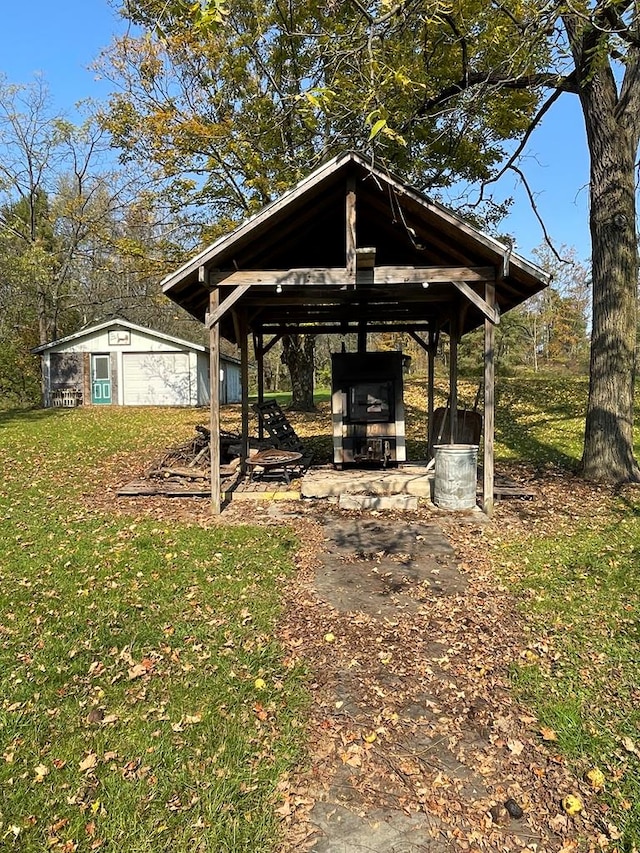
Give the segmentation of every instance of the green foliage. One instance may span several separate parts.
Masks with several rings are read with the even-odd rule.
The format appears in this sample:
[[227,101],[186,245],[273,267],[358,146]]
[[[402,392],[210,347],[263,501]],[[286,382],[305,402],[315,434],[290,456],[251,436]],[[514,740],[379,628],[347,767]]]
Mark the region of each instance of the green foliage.
[[237,221],[280,194],[325,157],[353,148],[374,151],[377,160],[387,163],[421,188],[444,187],[461,177],[471,180],[487,177],[504,155],[503,141],[521,132],[534,110],[538,95],[529,91],[504,91],[499,101],[486,102],[481,94],[467,113],[431,101],[442,91],[458,84],[465,61],[476,70],[492,70],[509,55],[521,74],[533,68],[540,50],[523,46],[518,28],[480,3],[415,5],[395,11],[383,5],[324,4],[311,0],[283,6],[270,2],[258,7],[245,0],[230,5],[136,0],[126,5],[125,15],[140,28],[140,35],[120,38],[104,58],[102,71],[120,85],[102,119],[125,156],[147,163],[150,156],[170,181],[196,178],[189,193],[173,197],[177,204],[198,203],[193,215],[214,220]]
[[18,406],[34,406],[39,404],[41,400],[40,366],[38,358],[29,354],[30,347],[37,344],[36,340],[25,338],[24,333],[19,333],[1,342],[0,353],[0,408],[12,408]]
[[[586,375],[588,371],[589,341],[587,322],[590,306],[590,277],[587,267],[577,259],[574,249],[564,246],[560,250],[565,261],[559,262],[545,246],[533,251],[544,270],[552,275],[550,286],[502,316],[496,330],[496,364],[501,375],[524,369],[543,372],[556,371]],[[459,366],[462,373],[473,374],[482,370],[483,354],[483,332],[479,329],[461,339],[459,350]]]
[[171,426],[178,433],[181,413],[164,410],[98,412],[87,410],[0,414],[0,462],[5,473],[0,490],[0,534],[3,544],[0,566],[0,605],[4,614],[0,645],[0,733],[2,739],[0,837],[26,853],[47,848],[81,849],[121,847],[133,851],[267,851],[275,848],[278,831],[273,811],[277,782],[298,757],[302,738],[300,714],[305,701],[300,671],[285,664],[282,650],[274,635],[282,584],[291,572],[294,541],[287,531],[238,526],[207,529],[183,523],[165,524],[91,508],[85,496],[95,489],[96,456],[105,461],[127,452],[162,451]]

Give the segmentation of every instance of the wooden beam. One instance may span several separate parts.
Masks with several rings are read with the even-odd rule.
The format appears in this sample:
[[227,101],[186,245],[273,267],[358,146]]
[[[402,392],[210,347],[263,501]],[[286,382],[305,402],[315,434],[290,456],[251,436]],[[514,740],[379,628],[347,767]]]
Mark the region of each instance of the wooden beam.
[[233,292],[226,297],[217,307],[215,311],[209,313],[207,321],[208,329],[218,323],[221,317],[230,310],[233,306],[250,288],[251,284],[237,285]]
[[437,351],[439,335],[438,331],[429,331],[429,342],[427,350],[428,356],[428,367],[427,412],[428,422],[427,445],[429,454],[433,452],[434,430],[434,409],[435,363],[435,358]]
[[238,342],[240,350],[241,364],[241,449],[240,464],[242,473],[246,473],[246,460],[249,454],[249,417],[248,344],[248,332],[246,312],[241,312],[238,317]]
[[[220,377],[220,366],[219,349],[220,339],[219,324],[214,324],[209,329],[210,363],[210,466],[211,492],[211,510],[214,515],[219,515],[221,511],[220,476],[220,414],[219,399]],[[219,291],[215,288],[209,293],[209,313],[214,314],[218,307]]]
[[[494,501],[494,444],[495,422],[495,325],[487,318],[484,323],[484,432],[483,455],[483,510],[489,516],[493,515]],[[485,288],[485,295],[487,303],[492,306],[495,302],[495,285],[487,284]]]
[[[212,284],[227,286],[249,285],[259,287],[294,286],[343,286],[351,282],[347,268],[326,267],[328,268],[298,268],[275,270],[239,270],[217,271],[212,275]],[[375,266],[373,280],[374,284],[405,284],[444,283],[457,281],[474,282],[495,281],[495,269],[491,267],[445,266],[394,266]],[[370,278],[363,269],[363,280]]]
[[419,267],[387,266],[379,266],[374,269],[374,284],[415,284],[453,282],[482,282],[495,280],[495,269],[491,267],[453,267],[441,266]]
[[[424,340],[420,337],[415,328],[411,328],[406,330],[411,338],[425,351],[428,352],[429,346]],[[395,327],[393,327],[393,331],[400,331]],[[426,331],[430,331],[427,328]]]
[[265,355],[269,352],[274,345],[280,341],[282,337],[285,332],[283,331],[276,332],[269,332],[275,336],[271,340],[263,347],[263,351]]
[[356,246],[357,246],[356,225],[356,186],[354,176],[347,179],[346,206],[346,264],[347,284],[356,284],[357,263]]
[[[264,401],[264,337],[262,331],[258,331],[254,336],[254,351],[257,367],[257,402],[261,405]],[[264,427],[261,417],[258,420],[258,437],[261,442],[264,437]]]
[[457,418],[458,396],[458,356],[459,326],[457,314],[455,314],[451,317],[450,326],[450,351],[449,355],[450,359],[449,384],[450,388],[449,400],[450,414],[450,443],[457,443]]
[[455,280],[450,281],[471,303],[477,307],[488,320],[496,326],[500,319],[499,314],[494,305],[490,306],[483,297],[476,293],[465,281]]
[[358,270],[373,269],[375,266],[376,247],[363,248],[356,248],[356,266]]
[[[341,335],[353,333],[357,333],[358,327],[352,325],[345,328],[344,324],[331,324],[330,322],[314,324],[312,328],[302,323],[292,323],[286,322],[265,324],[264,329],[265,334],[278,334],[278,341],[283,333],[292,334],[296,333],[303,334],[334,334]],[[398,332],[404,332],[410,335],[414,332],[429,332],[432,325],[424,323],[417,323],[413,324],[403,323],[397,324],[367,323],[367,332],[376,333],[383,333],[391,331]],[[265,347],[265,353],[269,350]],[[421,346],[425,343],[421,341]]]

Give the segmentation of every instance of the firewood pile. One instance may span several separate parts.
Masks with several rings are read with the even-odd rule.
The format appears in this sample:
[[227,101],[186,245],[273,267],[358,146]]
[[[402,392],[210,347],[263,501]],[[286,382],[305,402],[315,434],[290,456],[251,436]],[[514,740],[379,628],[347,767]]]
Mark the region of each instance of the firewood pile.
[[[196,434],[188,441],[169,449],[165,455],[146,471],[146,479],[181,480],[196,481],[210,479],[210,429],[203,425],[195,425]],[[220,431],[220,454],[221,472],[222,476],[234,474],[239,465],[240,436],[232,432]]]

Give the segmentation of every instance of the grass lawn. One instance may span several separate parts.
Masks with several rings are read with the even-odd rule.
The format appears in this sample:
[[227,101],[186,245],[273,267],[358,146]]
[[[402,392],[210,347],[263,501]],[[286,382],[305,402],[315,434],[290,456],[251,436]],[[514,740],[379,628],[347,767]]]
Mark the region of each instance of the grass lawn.
[[[304,751],[306,703],[303,672],[289,664],[274,631],[280,612],[280,588],[292,574],[296,544],[290,532],[272,527],[212,526],[131,518],[92,498],[100,480],[158,456],[169,445],[188,439],[207,412],[152,409],[89,409],[0,413],[0,684],[0,849],[27,851],[125,850],[140,853],[163,851],[270,851],[277,845],[277,782],[297,764]],[[511,670],[514,687],[548,730],[551,747],[581,775],[597,767],[605,777],[601,796],[610,809],[610,850],[631,853],[640,847],[640,497],[632,487],[619,492],[586,486],[572,476],[581,454],[586,381],[522,376],[499,382],[496,453],[498,470],[512,466],[540,486],[541,500],[501,504],[484,537],[498,581],[507,585],[519,599],[526,653]],[[290,414],[295,427],[321,460],[331,454],[329,403],[325,397],[316,414]],[[408,449],[412,459],[425,454],[424,383],[408,382],[406,390]],[[239,407],[226,408],[222,426],[231,430],[239,425]],[[461,404],[472,406],[477,384],[460,383]],[[436,405],[444,404],[444,383],[438,389]]]
[[293,538],[285,532],[253,527],[203,528],[175,523],[166,526],[91,509],[88,498],[103,470],[122,454],[162,448],[182,430],[187,436],[202,415],[168,410],[81,410],[1,414],[0,462],[3,471],[0,504],[0,848],[27,851],[124,850],[128,851],[253,851],[273,849],[278,833],[274,812],[276,784],[298,758],[304,736],[304,678],[287,665],[273,630],[281,608],[278,591],[292,569]]

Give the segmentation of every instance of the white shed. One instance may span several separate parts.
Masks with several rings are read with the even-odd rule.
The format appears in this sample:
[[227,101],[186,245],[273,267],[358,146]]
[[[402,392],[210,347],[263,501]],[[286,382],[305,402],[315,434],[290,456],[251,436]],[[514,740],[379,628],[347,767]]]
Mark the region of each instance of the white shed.
[[[95,325],[32,350],[42,358],[44,406],[109,405],[134,405],[196,406],[209,404],[209,348],[118,319]],[[236,402],[240,400],[240,368],[237,359],[221,357],[221,402]]]

